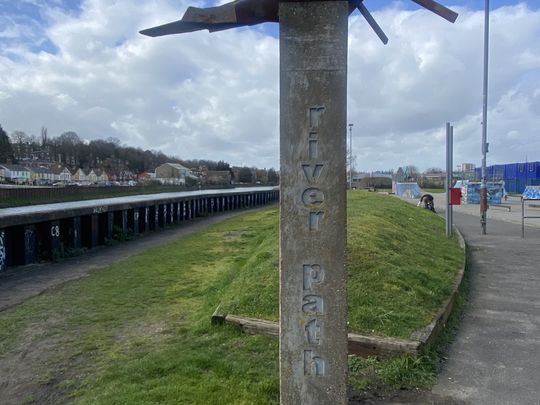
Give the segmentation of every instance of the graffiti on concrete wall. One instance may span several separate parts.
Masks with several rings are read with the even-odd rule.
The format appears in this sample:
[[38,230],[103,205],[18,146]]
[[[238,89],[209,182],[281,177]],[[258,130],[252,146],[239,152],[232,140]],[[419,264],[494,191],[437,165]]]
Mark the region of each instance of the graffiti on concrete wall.
[[7,266],[6,259],[6,248],[5,231],[0,231],[0,272],[4,271],[5,270]]
[[32,224],[28,226],[25,226],[24,236],[25,258],[25,264],[27,264],[35,262],[37,258],[37,250],[36,241],[37,243],[36,236],[35,228]]

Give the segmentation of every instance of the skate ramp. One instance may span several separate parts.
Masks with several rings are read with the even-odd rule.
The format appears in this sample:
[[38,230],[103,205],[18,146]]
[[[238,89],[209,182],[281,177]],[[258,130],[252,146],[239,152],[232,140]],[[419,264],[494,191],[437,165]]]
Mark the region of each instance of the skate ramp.
[[540,200],[540,186],[526,186],[526,187],[522,195],[523,200],[524,199],[529,199]]
[[406,182],[400,183],[402,182],[395,182],[393,189],[395,195],[405,198],[414,199],[421,198],[422,192],[418,184],[415,182],[406,183]]

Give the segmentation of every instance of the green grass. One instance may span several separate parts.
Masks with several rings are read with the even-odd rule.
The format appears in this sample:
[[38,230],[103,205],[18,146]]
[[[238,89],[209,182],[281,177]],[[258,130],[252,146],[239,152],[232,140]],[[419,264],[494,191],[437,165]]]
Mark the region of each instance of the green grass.
[[[7,360],[23,347],[31,352],[26,362],[41,385],[83,404],[131,404],[154,403],[217,404],[269,404],[278,402],[278,344],[275,338],[243,335],[230,327],[210,326],[210,315],[219,303],[230,313],[277,320],[278,279],[277,262],[278,215],[276,207],[249,213],[223,222],[204,231],[113,264],[82,279],[67,283],[0,314],[0,359]],[[406,337],[415,329],[427,324],[445,296],[461,260],[456,242],[444,239],[444,222],[437,216],[392,197],[364,192],[350,193],[349,208],[349,312],[351,331]],[[418,386],[433,378],[433,362],[402,357],[377,364],[376,377],[389,386]],[[351,360],[351,383],[360,388],[371,384],[370,370],[374,370],[373,361]]]
[[244,336],[234,329],[210,326],[210,316],[227,286],[221,282],[226,278],[233,279],[237,271],[236,263],[245,262],[260,243],[261,236],[269,229],[275,229],[276,209],[251,213],[222,223],[206,231],[114,264],[105,269],[36,297],[13,309],[0,314],[0,356],[9,354],[23,343],[38,350],[44,359],[36,365],[36,373],[46,381],[57,381],[57,387],[79,403],[98,404],[175,403],[198,404],[231,403],[278,403],[278,380],[277,340],[267,337]]
[[[348,195],[348,283],[349,327],[351,332],[408,338],[412,332],[428,324],[449,292],[454,277],[463,260],[457,241],[445,239],[444,221],[434,214],[388,196],[356,191]],[[278,235],[277,228],[263,238],[259,247],[246,262],[238,262],[238,273],[223,296],[221,301],[223,313],[278,320],[278,277],[277,273],[278,251]]]

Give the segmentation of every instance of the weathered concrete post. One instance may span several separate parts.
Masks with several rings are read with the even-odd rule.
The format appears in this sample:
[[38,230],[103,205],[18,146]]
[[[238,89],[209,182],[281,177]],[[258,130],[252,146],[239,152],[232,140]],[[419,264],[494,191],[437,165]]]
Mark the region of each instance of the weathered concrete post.
[[280,29],[280,156],[281,181],[280,220],[280,366],[281,404],[347,404],[347,319],[345,258],[346,240],[346,121],[348,2],[344,1],[281,2],[279,11]]

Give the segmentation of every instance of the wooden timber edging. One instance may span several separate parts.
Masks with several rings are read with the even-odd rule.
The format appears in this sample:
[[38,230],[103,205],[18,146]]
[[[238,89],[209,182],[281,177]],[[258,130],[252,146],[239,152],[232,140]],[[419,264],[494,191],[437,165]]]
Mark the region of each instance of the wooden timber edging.
[[[464,258],[463,265],[455,277],[450,296],[446,299],[439,311],[429,325],[422,329],[412,333],[410,339],[404,339],[376,336],[368,336],[351,333],[348,334],[348,349],[349,355],[357,355],[362,357],[373,356],[385,358],[406,354],[416,357],[431,346],[444,328],[448,319],[454,308],[464,276],[466,264],[466,246],[463,236],[454,225],[454,231],[457,236]],[[248,334],[258,334],[279,337],[279,323],[275,321],[264,320],[220,313],[220,305],[214,312],[211,318],[213,324],[232,324]]]
[[[370,355],[384,357],[390,357],[405,353],[415,355],[418,353],[420,342],[406,340],[386,337],[366,336],[350,333],[348,335],[348,353],[366,357]],[[219,305],[212,316],[212,323],[217,324],[222,324],[226,323],[236,326],[245,333],[254,335],[259,334],[277,337],[279,336],[279,323],[275,321],[271,321],[237,316],[220,314]]]

